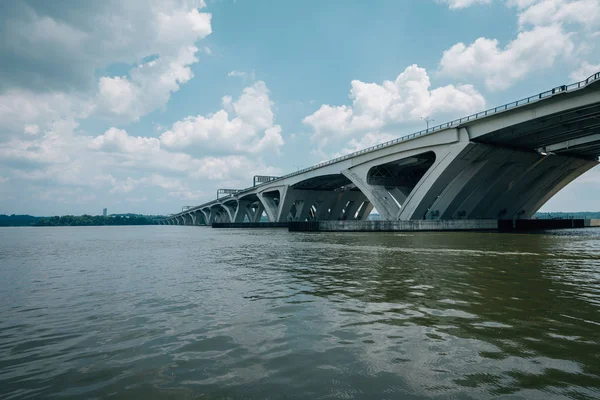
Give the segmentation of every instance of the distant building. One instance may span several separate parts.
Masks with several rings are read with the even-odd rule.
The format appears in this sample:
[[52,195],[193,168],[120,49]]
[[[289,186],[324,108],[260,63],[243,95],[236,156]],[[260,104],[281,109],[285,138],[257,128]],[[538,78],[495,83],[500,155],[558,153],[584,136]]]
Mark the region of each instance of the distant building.
[[107,208],[103,208],[103,216],[106,217],[107,215]]

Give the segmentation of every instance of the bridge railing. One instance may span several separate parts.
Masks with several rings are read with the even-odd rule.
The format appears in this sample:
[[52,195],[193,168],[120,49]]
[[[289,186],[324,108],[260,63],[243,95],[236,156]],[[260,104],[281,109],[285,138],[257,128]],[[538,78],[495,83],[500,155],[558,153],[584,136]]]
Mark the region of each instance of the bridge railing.
[[[497,114],[536,102],[562,93],[575,91],[583,88],[593,82],[600,80],[600,71],[584,80],[567,85],[559,86],[547,91],[542,92],[536,95],[515,101],[448,122],[404,136],[376,145],[332,159],[288,174],[264,183],[259,183],[254,186],[239,190],[236,194],[243,193],[254,189],[259,186],[269,183],[282,180],[314,170],[352,158],[367,153],[405,141],[418,137],[428,135],[441,130],[458,127],[464,123]],[[214,200],[195,207],[195,209],[199,209],[213,202]],[[232,193],[221,198],[232,196]]]

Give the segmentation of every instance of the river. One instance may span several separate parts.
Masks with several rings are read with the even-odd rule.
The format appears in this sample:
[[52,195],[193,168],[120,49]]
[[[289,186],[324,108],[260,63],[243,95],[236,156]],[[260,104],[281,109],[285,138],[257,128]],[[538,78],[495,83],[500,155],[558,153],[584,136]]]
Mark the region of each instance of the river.
[[600,229],[569,230],[535,234],[466,233],[289,233],[284,229],[234,230],[179,226],[0,228],[0,398],[258,398],[346,399],[359,398],[569,398],[600,398]]

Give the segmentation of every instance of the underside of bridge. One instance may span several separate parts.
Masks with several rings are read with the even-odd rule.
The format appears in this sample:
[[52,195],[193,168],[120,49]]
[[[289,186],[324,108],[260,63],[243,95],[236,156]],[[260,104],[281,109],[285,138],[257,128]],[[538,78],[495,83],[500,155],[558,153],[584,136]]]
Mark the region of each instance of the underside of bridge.
[[245,222],[251,222],[253,223],[260,222],[263,216],[268,218],[263,205],[256,193],[254,193],[241,197],[238,200],[237,209],[234,218],[234,222],[238,223]]
[[259,197],[271,222],[324,220],[363,220],[367,218],[373,207],[365,195],[347,178],[342,174],[335,174],[331,175],[323,175],[306,179],[293,185],[278,188],[261,193]]
[[597,164],[596,160],[564,155],[543,155],[536,152],[479,143],[469,143],[459,155],[437,178],[428,185],[428,190],[420,198],[409,219],[505,219],[530,218],[542,205],[567,184]]
[[523,149],[537,150],[541,152],[560,155],[568,155],[583,158],[594,159],[600,155],[600,104],[594,104],[568,110],[506,127],[474,139],[475,141],[500,146]]

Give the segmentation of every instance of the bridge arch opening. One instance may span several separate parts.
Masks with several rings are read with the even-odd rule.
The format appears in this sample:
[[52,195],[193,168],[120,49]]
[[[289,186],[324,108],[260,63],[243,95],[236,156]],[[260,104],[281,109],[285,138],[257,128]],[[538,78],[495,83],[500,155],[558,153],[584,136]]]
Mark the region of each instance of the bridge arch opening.
[[436,161],[436,154],[432,151],[428,151],[423,153],[391,162],[374,166],[367,172],[367,183],[370,185],[383,187],[388,195],[384,199],[393,201],[400,209],[418,183]]
[[373,208],[366,196],[344,175],[340,173],[312,177],[296,183],[288,188],[281,206],[280,215],[280,220],[285,221],[337,220],[350,220],[359,218],[366,219]]
[[219,204],[214,204],[216,205],[211,206],[210,210],[211,214],[210,221],[212,223],[226,223],[231,222],[229,215],[229,214],[223,205]]
[[235,222],[260,222],[265,209],[264,208],[263,204],[256,193],[252,193],[244,195],[238,198],[238,209],[235,215]]

